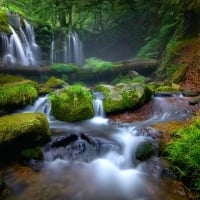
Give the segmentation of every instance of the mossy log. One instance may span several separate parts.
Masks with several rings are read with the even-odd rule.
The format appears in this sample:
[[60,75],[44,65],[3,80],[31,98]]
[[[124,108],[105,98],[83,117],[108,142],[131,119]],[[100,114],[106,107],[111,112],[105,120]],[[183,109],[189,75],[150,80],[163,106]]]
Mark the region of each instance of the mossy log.
[[[99,71],[95,72],[90,69],[85,69],[81,68],[75,71],[65,72],[64,74],[68,77],[69,84],[70,83],[78,82],[82,81],[86,83],[93,83],[105,81],[109,81],[119,75],[124,75],[128,73],[129,71],[134,70],[138,72],[140,74],[145,76],[146,75],[150,75],[155,72],[159,64],[159,61],[155,60],[137,60],[133,61],[126,61],[115,63],[118,66],[111,70],[107,70],[99,72]],[[54,76],[60,79],[63,74],[64,73],[62,71],[57,71],[49,67],[6,67],[0,66],[0,73],[6,73],[10,74],[21,75],[34,80],[41,81],[46,81],[49,77]]]

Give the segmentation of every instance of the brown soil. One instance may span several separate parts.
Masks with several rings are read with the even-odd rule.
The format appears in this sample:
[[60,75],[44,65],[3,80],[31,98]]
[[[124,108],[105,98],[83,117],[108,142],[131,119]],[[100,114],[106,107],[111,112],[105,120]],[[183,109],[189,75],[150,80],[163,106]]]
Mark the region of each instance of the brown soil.
[[200,37],[197,38],[189,40],[183,44],[178,53],[180,55],[176,58],[175,63],[178,64],[188,64],[188,69],[186,73],[185,77],[181,84],[181,86],[183,89],[196,91],[200,91]]

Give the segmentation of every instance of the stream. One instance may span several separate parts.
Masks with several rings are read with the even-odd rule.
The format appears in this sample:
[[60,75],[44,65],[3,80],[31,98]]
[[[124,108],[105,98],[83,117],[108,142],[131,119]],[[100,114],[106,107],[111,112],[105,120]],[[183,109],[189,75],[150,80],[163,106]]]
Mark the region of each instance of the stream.
[[[174,120],[184,120],[191,116],[191,112],[180,104],[188,99],[180,95],[173,95],[169,97],[156,96],[152,97],[152,112],[148,119],[129,122],[121,122],[112,120],[107,118],[103,110],[102,98],[97,94],[94,102],[95,116],[91,119],[76,123],[72,123],[55,120],[51,113],[50,104],[47,96],[39,98],[32,107],[31,105],[21,112],[43,112],[47,116],[52,133],[52,138],[50,142],[43,147],[44,156],[44,160],[40,162],[32,160],[29,165],[14,164],[2,170],[3,174],[8,187],[2,193],[1,200],[67,200],[159,200],[181,200],[188,199],[177,191],[170,178],[166,178],[163,174],[166,168],[166,164],[157,154],[159,138],[161,133],[155,130],[151,126],[156,123]],[[153,156],[149,159],[143,161],[136,159],[136,153],[139,147],[144,144],[151,144],[153,148]]]

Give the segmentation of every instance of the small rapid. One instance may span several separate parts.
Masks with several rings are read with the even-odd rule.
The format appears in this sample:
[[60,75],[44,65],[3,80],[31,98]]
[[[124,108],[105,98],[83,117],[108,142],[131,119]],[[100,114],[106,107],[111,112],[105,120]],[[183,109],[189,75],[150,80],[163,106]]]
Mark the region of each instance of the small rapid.
[[[42,112],[46,114],[49,120],[49,124],[52,131],[52,138],[51,142],[43,147],[44,155],[44,161],[40,163],[36,171],[24,166],[15,166],[5,172],[5,178],[8,185],[7,193],[3,196],[3,200],[24,200],[28,197],[30,200],[41,199],[54,199],[63,200],[67,199],[74,200],[104,200],[168,200],[175,199],[180,200],[185,198],[180,197],[176,197],[170,184],[166,187],[165,183],[162,178],[162,173],[165,167],[163,161],[157,156],[157,152],[160,133],[149,126],[159,121],[171,120],[187,118],[189,114],[184,108],[179,108],[178,103],[185,97],[174,97],[176,100],[164,97],[153,97],[153,110],[152,117],[143,121],[136,121],[129,123],[116,123],[106,118],[103,108],[103,96],[99,93],[95,93],[94,104],[95,116],[91,119],[80,122],[72,123],[55,120],[51,115],[51,106],[47,96],[42,97],[37,100],[34,105],[26,108],[23,112]],[[137,156],[138,148],[148,143],[152,148],[152,153],[147,160],[139,160]]]

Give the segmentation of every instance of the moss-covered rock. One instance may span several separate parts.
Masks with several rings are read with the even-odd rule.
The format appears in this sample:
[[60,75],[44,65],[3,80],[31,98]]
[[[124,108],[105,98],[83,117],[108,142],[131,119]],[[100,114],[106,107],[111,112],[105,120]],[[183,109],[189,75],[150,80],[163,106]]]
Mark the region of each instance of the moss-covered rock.
[[49,127],[48,122],[45,115],[41,113],[21,113],[17,114],[9,115],[1,117],[0,118],[0,158],[6,158],[7,156],[11,156],[16,154],[23,149],[28,148],[32,148],[43,144],[49,140],[50,138],[50,131]]
[[113,85],[109,85],[101,84],[96,86],[95,90],[103,93],[105,97],[104,102],[104,109],[106,113],[111,113],[121,111],[128,109],[133,109],[138,107],[142,105],[150,99],[152,94],[151,90],[150,90],[143,84],[137,83],[127,84],[123,84],[121,83],[114,86]]
[[73,85],[63,90],[58,93],[53,93],[50,97],[50,98],[52,105],[52,113],[57,119],[65,121],[79,121],[84,120],[90,118],[94,115],[93,103],[93,96],[90,90],[87,88],[83,86],[79,85]]
[[29,80],[24,80],[13,82],[7,80],[3,83],[4,82],[1,82],[0,89],[0,110],[4,110],[9,113],[16,109],[22,108],[23,107],[34,102],[38,96],[38,88],[39,88],[37,83],[33,81]]
[[145,160],[151,157],[154,153],[154,148],[152,144],[147,142],[142,143],[139,147],[138,145],[138,148],[136,150],[135,156],[136,158],[137,159],[141,161]]
[[21,158],[24,160],[28,160],[28,161],[32,159],[38,160],[42,160],[43,158],[43,153],[41,147],[37,146],[39,147],[33,148],[23,149],[20,153]]
[[39,93],[42,94],[46,94],[51,92],[56,89],[62,88],[68,86],[68,84],[64,81],[61,79],[56,78],[56,77],[53,76],[49,78],[43,86],[42,84],[42,88],[41,86]]

